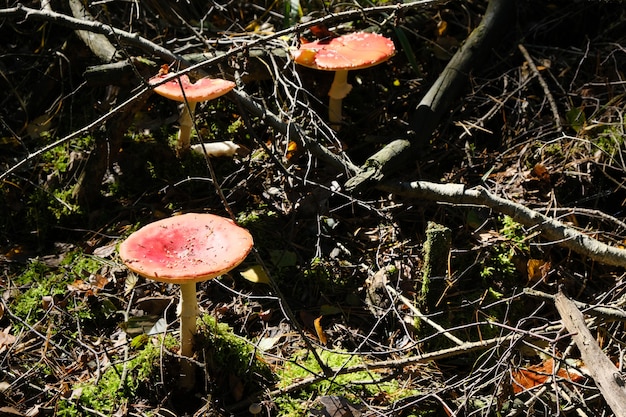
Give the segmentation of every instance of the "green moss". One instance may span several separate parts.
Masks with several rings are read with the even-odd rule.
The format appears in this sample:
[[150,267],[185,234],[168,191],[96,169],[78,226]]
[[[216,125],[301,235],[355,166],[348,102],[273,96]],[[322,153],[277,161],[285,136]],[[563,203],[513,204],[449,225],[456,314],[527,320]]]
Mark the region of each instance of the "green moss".
[[218,396],[228,394],[224,388],[228,386],[228,379],[236,378],[241,382],[246,392],[250,393],[255,392],[272,383],[274,376],[272,370],[252,344],[234,334],[231,328],[226,324],[216,322],[215,318],[209,315],[203,315],[200,320],[197,339],[197,350],[204,352],[202,356],[206,361],[209,373],[214,381]]
[[593,140],[594,144],[608,155],[611,159],[618,155],[624,146],[624,135],[622,126],[608,126],[601,131]]
[[483,268],[480,273],[482,278],[491,278],[495,277],[512,278],[516,275],[517,271],[514,261],[515,257],[521,254],[525,254],[529,252],[529,247],[525,230],[522,225],[516,222],[509,216],[502,217],[502,226],[499,231],[503,236],[507,238],[507,241],[494,245],[490,249],[489,257],[483,262]]
[[[279,415],[292,417],[308,415],[310,404],[309,400],[319,395],[336,395],[341,396],[355,403],[360,403],[359,398],[366,396],[384,398],[386,403],[392,403],[408,396],[417,395],[418,391],[401,386],[396,379],[386,380],[383,374],[373,371],[359,371],[344,374],[309,385],[297,395],[290,393],[275,399],[279,409]],[[278,374],[280,387],[284,388],[305,378],[323,373],[314,356],[303,350],[295,354],[290,361],[286,362]],[[321,350],[317,353],[325,365],[331,368],[347,368],[363,364],[363,356],[327,350]]]
[[85,408],[109,415],[113,415],[129,401],[137,397],[154,399],[156,406],[160,400],[157,388],[168,381],[161,381],[161,344],[166,348],[178,345],[171,334],[164,338],[160,337],[153,338],[150,342],[145,344],[142,350],[137,351],[129,361],[109,366],[98,380],[77,384],[74,388],[74,399],[59,402],[58,415],[67,416],[81,415],[80,411]]
[[15,282],[21,290],[12,301],[11,306],[12,312],[18,317],[31,324],[40,319],[43,313],[42,300],[43,296],[53,296],[62,295],[66,292],[67,284],[71,281],[67,276],[53,272],[50,268],[37,260],[33,260],[20,276],[16,277]]
[[[451,244],[451,229],[445,226],[432,222],[428,222],[426,233],[426,239],[423,250],[424,256],[424,260],[422,268],[422,284],[419,292],[420,297],[429,308],[434,308],[436,303],[440,298],[445,289],[445,281],[441,278],[447,275],[448,260]],[[439,277],[438,281],[433,281],[434,277]]]
[[80,251],[74,251],[65,255],[60,264],[62,267],[76,275],[83,275],[85,272],[91,274],[96,273],[102,266],[102,260],[91,255],[87,255]]
[[[65,298],[68,292],[68,285],[78,280],[97,272],[102,267],[102,261],[97,258],[84,254],[80,251],[67,253],[57,269],[50,267],[37,260],[32,260],[28,266],[14,281],[19,290],[14,293],[15,297],[11,303],[12,312],[27,323],[32,324],[39,320],[45,312],[42,303],[43,297],[47,296]],[[92,307],[82,305],[75,305],[73,310],[81,320],[91,318]]]

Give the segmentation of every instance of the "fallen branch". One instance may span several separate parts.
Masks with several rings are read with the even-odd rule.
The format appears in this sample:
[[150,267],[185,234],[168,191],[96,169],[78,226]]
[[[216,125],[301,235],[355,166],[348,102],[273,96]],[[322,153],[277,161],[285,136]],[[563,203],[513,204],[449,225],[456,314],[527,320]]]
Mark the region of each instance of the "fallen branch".
[[585,323],[584,317],[573,302],[566,297],[563,293],[559,292],[555,299],[555,304],[565,326],[570,333],[581,354],[583,362],[604,398],[616,417],[626,417],[626,382],[623,375],[601,349]]
[[[105,35],[83,30],[76,30],[75,32],[77,35],[94,54],[99,59],[104,62],[118,61],[121,55],[116,49],[114,45],[109,41]],[[78,19],[95,22],[95,20],[92,15],[88,12],[79,0],[69,0],[69,6],[74,17]]]
[[480,24],[474,29],[460,49],[455,54],[419,103],[416,110],[409,121],[412,131],[410,138],[399,139],[392,142],[376,154],[369,158],[362,167],[361,173],[345,183],[346,191],[354,192],[375,181],[380,181],[382,177],[405,166],[407,161],[416,154],[417,150],[426,144],[445,113],[449,111],[451,105],[458,97],[463,87],[467,82],[470,71],[487,51],[489,47],[497,37],[501,29],[507,20],[514,3],[508,0],[491,0]]
[[400,195],[408,196],[415,198],[431,200],[459,205],[460,204],[486,206],[500,213],[510,216],[516,221],[526,226],[535,228],[540,231],[543,238],[603,264],[626,267],[626,250],[610,246],[578,231],[555,219],[542,214],[523,205],[495,195],[483,187],[469,188],[462,184],[440,184],[422,181],[395,183],[382,183],[377,188]]

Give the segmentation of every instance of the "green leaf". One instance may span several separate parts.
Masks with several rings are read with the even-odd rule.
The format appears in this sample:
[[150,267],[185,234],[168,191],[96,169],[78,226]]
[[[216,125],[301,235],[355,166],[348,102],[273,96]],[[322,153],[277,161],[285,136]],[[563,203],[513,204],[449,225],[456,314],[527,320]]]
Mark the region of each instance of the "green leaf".
[[584,112],[582,108],[578,107],[574,107],[566,113],[566,119],[568,123],[577,133],[586,126],[586,117]]
[[411,67],[416,74],[420,77],[422,76],[417,60],[410,43],[403,29],[397,26],[394,30],[397,38],[401,46],[403,51],[407,58]]

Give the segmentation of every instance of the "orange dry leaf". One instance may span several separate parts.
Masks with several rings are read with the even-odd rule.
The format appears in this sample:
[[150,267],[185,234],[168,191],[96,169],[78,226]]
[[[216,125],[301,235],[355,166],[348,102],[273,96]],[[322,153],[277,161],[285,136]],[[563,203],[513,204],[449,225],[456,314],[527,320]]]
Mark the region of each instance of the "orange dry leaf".
[[72,283],[67,285],[68,290],[74,292],[87,293],[90,295],[96,293],[107,285],[109,281],[106,277],[100,274],[96,274],[90,278],[90,282],[88,282],[78,279]]
[[[528,390],[536,386],[541,385],[551,380],[554,372],[554,358],[550,358],[539,364],[530,366],[526,368],[522,368],[512,371],[513,386],[513,390],[515,394]],[[580,382],[584,377],[584,375],[575,369],[569,367],[567,368],[561,367],[556,373],[557,376],[566,380],[573,382]]]
[[537,163],[533,168],[531,172],[531,174],[540,180],[546,182],[546,183],[550,183],[550,173],[546,167],[542,164]]
[[552,263],[538,259],[529,259],[527,262],[527,272],[528,282],[532,284],[536,283],[542,279],[545,283],[549,270],[550,272],[551,264]]
[[437,23],[437,36],[440,37],[444,36],[447,32],[448,26],[447,22],[444,20],[443,20]]
[[289,160],[295,155],[298,150],[298,147],[296,142],[292,141],[291,140],[288,144],[286,156],[285,156],[287,160]]
[[322,315],[314,320],[314,327],[320,342],[323,346],[327,344],[327,337],[325,333],[321,324]]

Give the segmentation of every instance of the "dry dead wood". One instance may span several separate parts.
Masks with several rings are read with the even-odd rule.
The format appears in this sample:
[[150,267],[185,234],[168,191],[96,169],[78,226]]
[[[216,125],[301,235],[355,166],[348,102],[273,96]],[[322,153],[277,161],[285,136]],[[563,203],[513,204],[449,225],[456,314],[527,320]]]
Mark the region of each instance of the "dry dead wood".
[[377,188],[397,194],[456,205],[475,205],[488,207],[498,212],[509,216],[525,226],[535,228],[540,231],[542,237],[557,244],[596,261],[609,265],[626,267],[626,250],[610,246],[575,229],[555,219],[540,213],[523,205],[495,195],[483,187],[468,188],[462,184],[441,184],[423,181],[413,181],[415,182],[381,183]]
[[572,335],[573,339],[581,354],[581,358],[604,398],[616,417],[626,417],[626,382],[622,374],[605,354],[597,343],[586,324],[583,315],[573,302],[566,297],[563,293],[559,292],[555,298],[555,304],[566,328]]
[[405,138],[401,138],[392,142],[380,151],[366,160],[359,174],[347,181],[345,185],[347,191],[352,192],[360,190],[373,182],[382,180],[384,176],[406,165],[407,161],[415,155],[419,149],[425,146],[445,113],[449,111],[452,104],[459,96],[461,91],[468,81],[468,76],[472,68],[477,67],[480,59],[487,52],[507,21],[514,3],[507,0],[490,0],[486,12],[479,26],[474,29],[460,49],[455,54],[421,100],[409,123],[413,131]]

